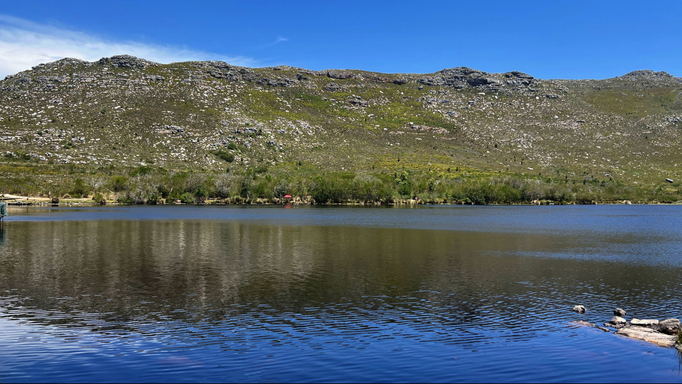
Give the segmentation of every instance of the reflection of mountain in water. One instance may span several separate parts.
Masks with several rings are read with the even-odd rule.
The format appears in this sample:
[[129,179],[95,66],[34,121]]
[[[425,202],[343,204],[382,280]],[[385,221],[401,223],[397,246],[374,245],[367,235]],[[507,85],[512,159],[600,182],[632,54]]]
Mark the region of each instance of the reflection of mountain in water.
[[12,241],[0,250],[0,290],[11,292],[0,305],[9,309],[7,315],[38,322],[77,325],[104,330],[123,328],[146,332],[157,323],[211,324],[232,329],[252,327],[286,333],[358,335],[383,332],[398,324],[401,336],[433,340],[481,340],[475,333],[481,329],[497,329],[511,337],[542,331],[546,324],[575,303],[591,298],[588,308],[609,310],[618,303],[627,303],[628,307],[651,308],[655,317],[669,316],[655,311],[678,306],[677,270],[603,262],[599,260],[585,261],[517,256],[524,252],[555,254],[574,252],[588,240],[545,235],[340,227],[293,227],[226,222],[224,221],[88,221],[13,223]]

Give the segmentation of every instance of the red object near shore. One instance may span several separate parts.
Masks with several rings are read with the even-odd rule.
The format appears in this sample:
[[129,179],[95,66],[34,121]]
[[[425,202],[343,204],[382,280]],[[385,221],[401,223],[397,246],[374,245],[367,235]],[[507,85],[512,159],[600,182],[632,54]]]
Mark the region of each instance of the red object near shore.
[[284,198],[290,198],[293,196],[289,195],[285,195]]

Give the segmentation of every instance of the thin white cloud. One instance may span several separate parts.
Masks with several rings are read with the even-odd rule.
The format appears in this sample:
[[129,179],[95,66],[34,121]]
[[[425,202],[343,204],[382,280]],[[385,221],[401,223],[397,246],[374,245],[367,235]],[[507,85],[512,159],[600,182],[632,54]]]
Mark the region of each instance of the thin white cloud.
[[95,61],[101,58],[123,54],[128,54],[156,62],[165,63],[200,60],[219,60],[235,65],[252,67],[257,65],[258,61],[252,58],[240,56],[227,56],[177,47],[139,43],[130,41],[122,42],[111,41],[82,32],[32,22],[27,20],[5,15],[0,15],[0,79],[7,75],[29,69],[38,64],[55,61],[67,57],[90,61]]
[[268,44],[261,46],[260,48],[268,47],[276,45],[282,42],[285,42],[289,40],[285,37],[279,36],[274,41]]

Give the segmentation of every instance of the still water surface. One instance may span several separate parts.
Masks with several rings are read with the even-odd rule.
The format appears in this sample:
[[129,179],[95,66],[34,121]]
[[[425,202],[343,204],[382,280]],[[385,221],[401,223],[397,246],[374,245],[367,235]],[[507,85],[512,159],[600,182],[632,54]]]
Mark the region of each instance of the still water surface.
[[[682,382],[678,352],[591,329],[569,326],[575,320],[607,322],[616,306],[627,309],[629,318],[682,317],[682,206],[438,207],[407,209],[333,207],[133,207],[12,209],[0,232],[0,382],[55,381],[287,381],[645,381]],[[570,310],[574,304],[585,304],[589,313],[580,316]]]

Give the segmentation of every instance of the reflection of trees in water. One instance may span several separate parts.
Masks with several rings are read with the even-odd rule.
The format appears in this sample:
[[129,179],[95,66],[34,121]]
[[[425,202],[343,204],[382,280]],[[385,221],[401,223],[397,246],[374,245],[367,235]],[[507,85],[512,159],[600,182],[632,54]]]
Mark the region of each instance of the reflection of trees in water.
[[[17,235],[13,241],[14,245],[0,255],[3,264],[12,266],[0,273],[0,287],[18,288],[31,293],[35,306],[47,308],[57,305],[66,308],[76,300],[80,309],[96,312],[113,312],[117,315],[135,315],[131,311],[168,313],[177,308],[189,308],[195,311],[209,305],[214,308],[239,302],[240,286],[248,283],[250,277],[269,276],[274,288],[305,277],[312,266],[313,250],[301,243],[306,236],[304,228],[264,227],[253,227],[236,223],[224,223],[193,221],[145,221],[123,222],[92,221],[88,222],[61,222],[17,223]],[[54,300],[61,297],[69,297],[74,300]],[[144,310],[153,303],[157,306],[151,310]]]
[[280,226],[229,222],[179,221],[110,221],[13,223],[12,240],[0,252],[0,289],[19,289],[11,294],[31,299],[14,301],[35,308],[9,311],[14,316],[35,316],[33,321],[71,323],[106,329],[154,321],[215,322],[234,325],[285,324],[309,334],[339,331],[363,334],[392,323],[406,325],[416,333],[428,331],[446,334],[469,332],[472,326],[506,330],[529,326],[529,321],[546,320],[586,297],[612,307],[624,302],[631,307],[645,307],[651,302],[674,304],[679,296],[676,271],[623,264],[516,256],[508,252],[567,252],[576,239],[529,235],[393,229]]

